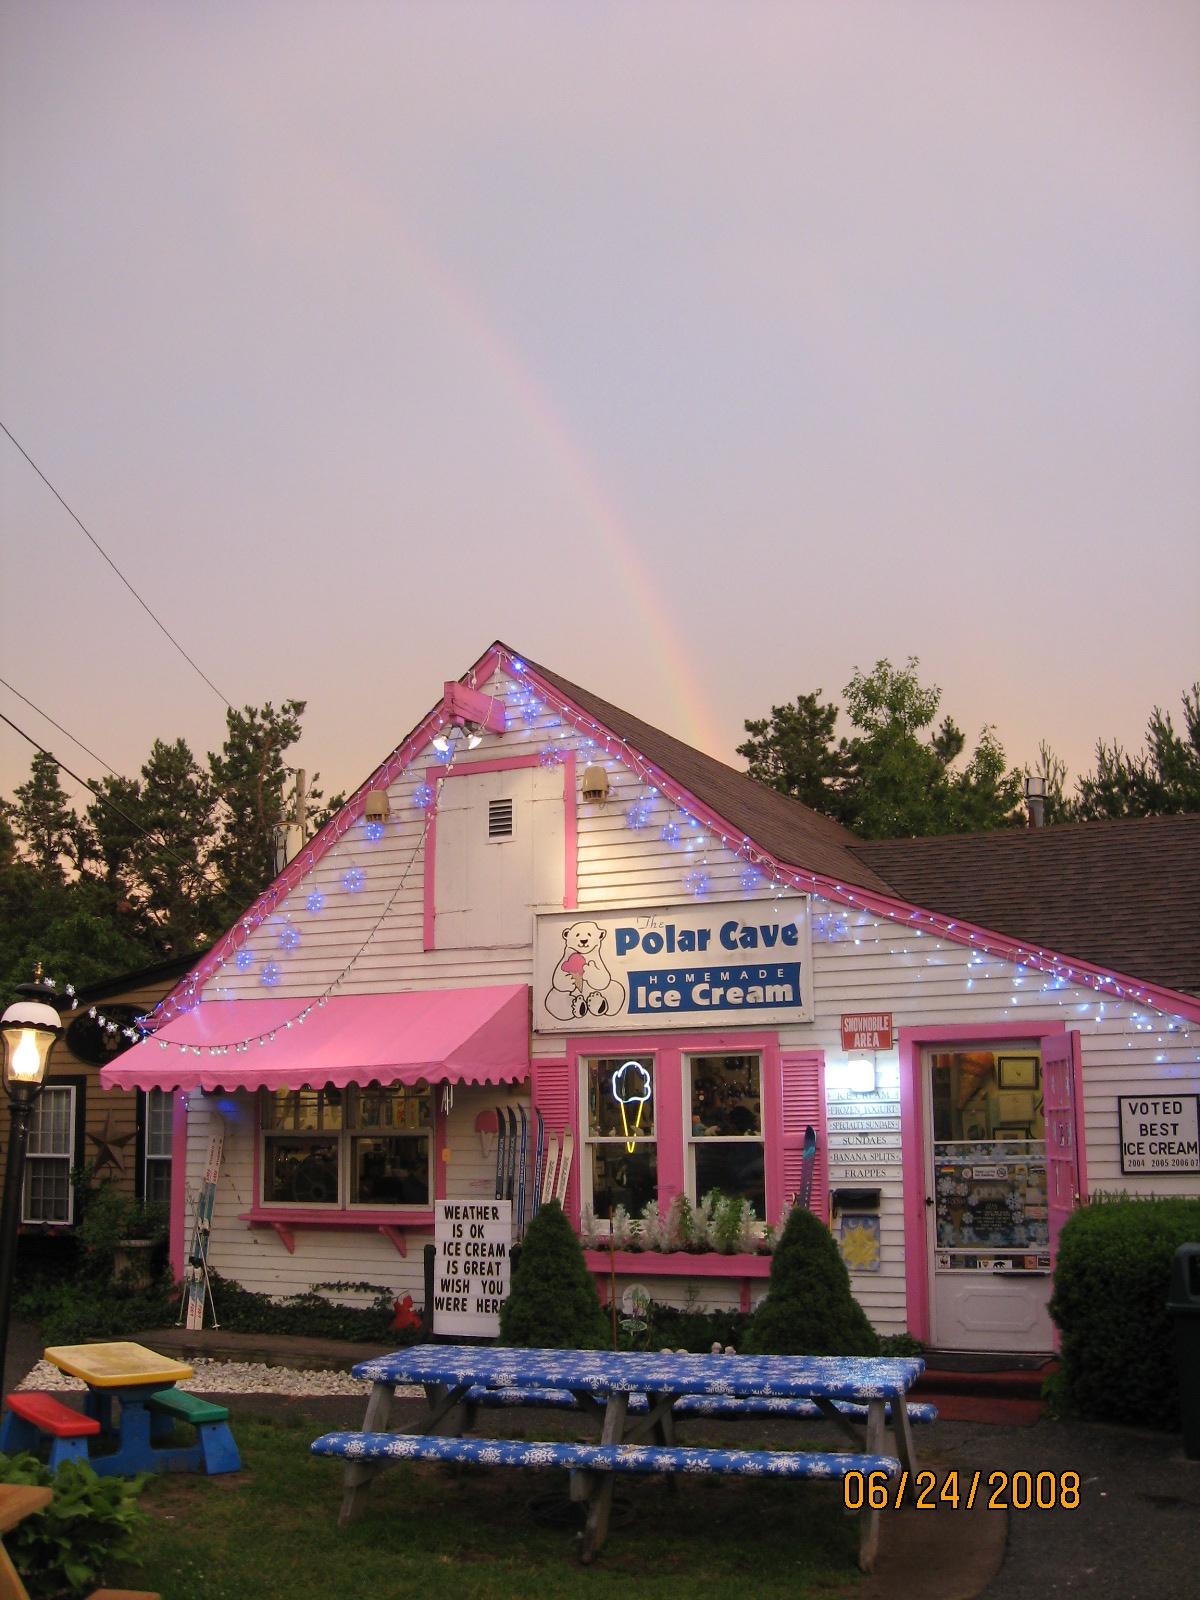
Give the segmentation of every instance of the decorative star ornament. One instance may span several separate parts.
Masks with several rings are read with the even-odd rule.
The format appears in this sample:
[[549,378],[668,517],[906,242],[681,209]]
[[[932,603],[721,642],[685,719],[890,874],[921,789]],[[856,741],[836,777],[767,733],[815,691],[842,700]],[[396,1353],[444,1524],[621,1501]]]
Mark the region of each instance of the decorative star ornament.
[[96,1147],[94,1170],[98,1173],[107,1166],[111,1166],[115,1171],[125,1172],[125,1163],[120,1151],[136,1137],[136,1131],[114,1136],[111,1131],[111,1113],[106,1113],[104,1128],[100,1133],[86,1132],[86,1138],[94,1143]]

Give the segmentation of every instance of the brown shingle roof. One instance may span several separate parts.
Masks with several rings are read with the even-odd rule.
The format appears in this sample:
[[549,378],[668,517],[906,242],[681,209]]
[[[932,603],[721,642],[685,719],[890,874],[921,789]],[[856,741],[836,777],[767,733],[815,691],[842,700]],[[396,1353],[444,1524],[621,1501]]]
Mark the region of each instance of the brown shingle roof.
[[831,877],[842,883],[888,893],[890,888],[871,866],[852,851],[859,841],[846,828],[791,798],[770,789],[523,656],[530,669],[660,769],[731,825],[781,862]]
[[969,835],[855,842],[854,852],[892,885],[895,893],[912,903],[1178,991],[1200,994],[1200,814],[1083,823]]
[[1120,973],[1186,993],[1200,993],[1200,815],[1132,819],[953,836],[867,841],[795,800],[772,790],[524,657],[534,672],[777,860],[889,896]]

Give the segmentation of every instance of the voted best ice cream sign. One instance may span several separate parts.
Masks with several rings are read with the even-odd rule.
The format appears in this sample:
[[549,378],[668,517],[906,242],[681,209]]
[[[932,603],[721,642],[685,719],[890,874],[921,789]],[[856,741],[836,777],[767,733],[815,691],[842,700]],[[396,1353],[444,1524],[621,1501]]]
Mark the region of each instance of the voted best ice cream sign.
[[535,1025],[540,1031],[696,1027],[710,1019],[723,1027],[806,1021],[811,1019],[810,945],[807,900],[798,899],[775,903],[743,902],[681,905],[658,909],[538,917],[535,953]]

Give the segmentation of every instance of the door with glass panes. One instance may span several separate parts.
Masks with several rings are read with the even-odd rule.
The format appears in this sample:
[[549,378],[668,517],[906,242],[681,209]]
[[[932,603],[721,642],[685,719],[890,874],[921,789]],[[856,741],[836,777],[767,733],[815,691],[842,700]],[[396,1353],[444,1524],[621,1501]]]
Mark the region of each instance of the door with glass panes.
[[930,1337],[936,1348],[1044,1352],[1053,1347],[1053,1328],[1047,1310],[1051,1287],[1051,1220],[1041,1039],[1020,1042],[981,1042],[926,1049],[923,1070],[928,1247],[930,1258]]

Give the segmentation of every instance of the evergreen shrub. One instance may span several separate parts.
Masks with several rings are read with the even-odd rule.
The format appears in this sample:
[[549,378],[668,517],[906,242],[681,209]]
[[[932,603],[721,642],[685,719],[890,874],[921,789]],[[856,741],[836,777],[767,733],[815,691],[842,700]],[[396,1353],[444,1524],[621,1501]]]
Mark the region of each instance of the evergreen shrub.
[[600,1349],[610,1343],[610,1325],[601,1307],[592,1275],[587,1268],[580,1242],[556,1200],[543,1205],[526,1230],[520,1254],[513,1271],[511,1293],[501,1308],[500,1337],[505,1345],[567,1349]]
[[1174,1428],[1179,1425],[1179,1391],[1172,1322],[1166,1306],[1173,1255],[1181,1244],[1200,1241],[1200,1197],[1134,1199],[1126,1196],[1096,1197],[1066,1220],[1059,1239],[1050,1312],[1061,1333],[1061,1367],[1047,1392],[1061,1414]]
[[870,1355],[878,1352],[878,1338],[851,1291],[849,1275],[830,1231],[806,1207],[794,1206],[773,1255],[767,1296],[755,1312],[743,1348],[744,1353],[759,1354]]

